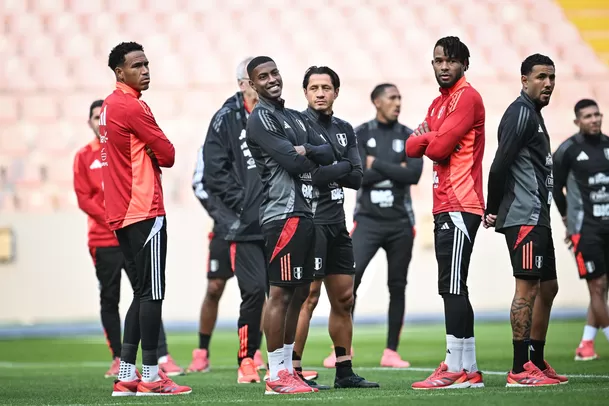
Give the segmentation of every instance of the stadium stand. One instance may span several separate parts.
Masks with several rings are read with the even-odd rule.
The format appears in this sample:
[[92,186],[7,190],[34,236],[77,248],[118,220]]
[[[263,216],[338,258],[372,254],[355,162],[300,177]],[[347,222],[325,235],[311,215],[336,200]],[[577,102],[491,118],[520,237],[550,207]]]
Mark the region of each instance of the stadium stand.
[[[179,204],[196,205],[189,185],[196,149],[201,143],[211,114],[226,97],[235,91],[234,65],[246,55],[268,54],[276,59],[283,74],[288,104],[297,108],[305,105],[299,87],[302,72],[311,64],[327,64],[338,70],[344,85],[337,105],[340,115],[356,125],[373,117],[368,95],[375,83],[392,80],[400,86],[404,99],[401,121],[410,126],[418,124],[437,89],[429,63],[434,40],[443,35],[459,35],[472,51],[470,81],[480,90],[487,108],[488,152],[494,151],[496,127],[500,116],[519,91],[519,64],[530,52],[548,53],[557,63],[557,88],[551,104],[544,112],[555,144],[574,132],[572,106],[581,97],[593,97],[609,109],[609,2],[602,0],[517,0],[472,0],[466,9],[460,0],[392,0],[296,0],[222,1],[174,0],[37,1],[3,0],[0,5],[4,29],[0,41],[0,165],[0,212],[74,210],[76,206],[70,184],[73,153],[91,136],[85,122],[89,103],[112,92],[114,78],[106,65],[109,50],[121,40],[141,41],[151,62],[152,88],[144,95],[169,138],[176,144],[177,156],[175,168],[166,172],[164,183],[168,198]],[[487,165],[493,156],[487,152]]]

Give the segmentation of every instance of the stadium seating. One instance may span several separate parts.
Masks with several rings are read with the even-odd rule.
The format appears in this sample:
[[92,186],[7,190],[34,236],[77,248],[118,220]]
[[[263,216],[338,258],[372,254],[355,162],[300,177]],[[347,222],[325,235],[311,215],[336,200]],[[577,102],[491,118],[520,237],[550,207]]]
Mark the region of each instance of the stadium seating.
[[[0,212],[39,210],[75,210],[70,183],[73,154],[92,137],[86,123],[89,103],[112,92],[114,77],[106,65],[109,50],[121,40],[141,41],[150,60],[152,88],[144,95],[161,126],[176,145],[178,155],[175,169],[167,170],[164,180],[168,198],[187,205],[196,204],[189,187],[197,147],[202,143],[211,115],[229,95],[236,91],[235,66],[247,55],[268,54],[276,59],[284,77],[284,95],[291,107],[303,108],[305,104],[299,87],[302,72],[311,64],[328,64],[339,72],[343,85],[335,110],[355,125],[374,117],[368,94],[374,85],[385,80],[398,83],[404,98],[402,121],[411,127],[419,123],[437,90],[429,62],[434,41],[443,35],[459,35],[469,46],[472,54],[469,80],[480,90],[487,108],[488,145],[486,163],[492,159],[497,123],[505,108],[519,93],[519,65],[523,58],[534,52],[547,53],[557,64],[557,88],[551,104],[544,112],[555,145],[576,130],[572,123],[572,106],[581,97],[596,97],[604,108],[609,108],[608,9],[604,0],[515,0],[471,0],[466,4],[456,0],[324,0],[227,0],[223,1],[175,0],[37,1],[5,0],[0,3],[0,15],[4,16],[5,30],[0,39],[0,85]],[[603,6],[605,20],[586,18],[585,9],[599,9]]]

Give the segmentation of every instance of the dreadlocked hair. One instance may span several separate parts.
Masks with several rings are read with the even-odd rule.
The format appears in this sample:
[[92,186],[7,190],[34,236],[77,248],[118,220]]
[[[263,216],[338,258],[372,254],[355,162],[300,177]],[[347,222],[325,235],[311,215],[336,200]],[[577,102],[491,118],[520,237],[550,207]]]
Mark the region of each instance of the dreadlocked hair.
[[440,39],[436,42],[434,49],[439,46],[443,48],[445,56],[457,60],[464,65],[466,71],[469,67],[469,61],[470,53],[468,48],[458,37],[452,36],[448,36]]

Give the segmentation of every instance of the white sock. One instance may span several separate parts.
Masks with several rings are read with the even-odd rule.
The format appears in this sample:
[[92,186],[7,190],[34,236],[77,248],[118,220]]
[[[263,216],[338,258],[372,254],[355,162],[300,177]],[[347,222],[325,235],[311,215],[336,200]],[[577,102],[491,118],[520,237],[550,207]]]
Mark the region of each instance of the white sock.
[[584,328],[583,336],[582,337],[582,341],[592,341],[594,340],[598,330],[598,328],[588,325],[587,324]]
[[284,343],[283,349],[285,364],[289,373],[293,374],[294,370],[293,369],[293,355],[294,343],[290,344],[286,344]]
[[463,368],[469,373],[478,371],[476,359],[475,338],[471,337],[472,338],[465,338],[463,341],[463,356],[462,360],[463,364]]
[[155,382],[161,380],[160,375],[159,377],[158,373],[159,370],[158,365],[143,365],[142,372],[142,381],[145,382]]
[[609,339],[609,327],[605,327],[604,329],[603,327],[603,331],[608,341]]
[[166,355],[164,356],[163,356],[158,359],[158,363],[160,364],[162,363],[166,363],[168,360],[168,356]]
[[447,350],[446,353],[445,363],[448,367],[448,372],[460,372],[463,368],[463,355],[464,339],[458,338],[452,335],[446,335]]
[[120,363],[118,379],[121,381],[132,381],[136,379],[137,379],[136,370],[136,365],[127,363],[121,360]]
[[285,364],[284,355],[284,348],[280,348],[272,352],[267,352],[269,367],[269,381],[275,381],[279,379],[278,374],[280,371],[287,368]]

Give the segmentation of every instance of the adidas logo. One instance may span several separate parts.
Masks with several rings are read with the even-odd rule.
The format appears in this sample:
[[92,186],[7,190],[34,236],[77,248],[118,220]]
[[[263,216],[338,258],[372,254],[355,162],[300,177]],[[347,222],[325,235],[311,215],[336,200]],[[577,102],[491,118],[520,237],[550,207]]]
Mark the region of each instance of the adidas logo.
[[446,351],[447,354],[451,354],[450,350],[448,348]]
[[95,160],[90,166],[90,169],[97,169],[102,168],[102,165],[100,161],[96,159]]
[[578,161],[582,161],[589,160],[589,158],[587,154],[583,151],[582,150],[578,156],[577,156],[576,160]]
[[285,129],[289,129],[291,128],[288,124],[288,123],[284,121],[284,127]]
[[540,123],[538,129],[538,132],[542,133],[544,132],[542,127]]
[[441,228],[441,230],[449,230],[450,228],[447,223],[444,223]]

